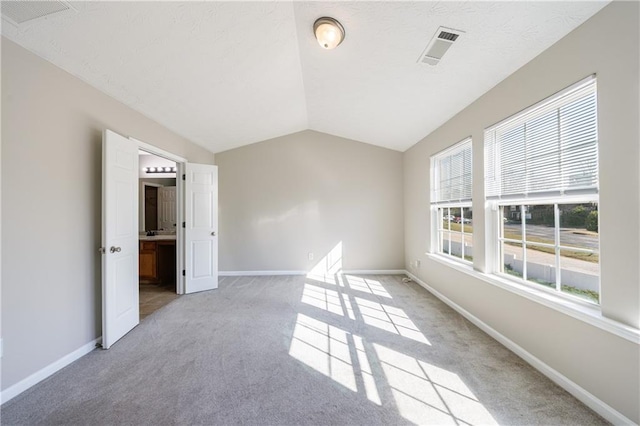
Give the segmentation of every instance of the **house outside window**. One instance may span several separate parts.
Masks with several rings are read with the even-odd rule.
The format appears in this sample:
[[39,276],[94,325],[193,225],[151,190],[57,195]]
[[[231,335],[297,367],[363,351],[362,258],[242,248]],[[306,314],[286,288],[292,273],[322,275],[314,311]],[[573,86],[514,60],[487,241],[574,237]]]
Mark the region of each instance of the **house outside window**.
[[488,201],[488,214],[492,214],[496,222],[497,235],[493,235],[496,264],[492,268],[497,273],[523,284],[592,303],[600,303],[599,267],[597,90],[595,77],[589,77],[485,131],[485,194]]

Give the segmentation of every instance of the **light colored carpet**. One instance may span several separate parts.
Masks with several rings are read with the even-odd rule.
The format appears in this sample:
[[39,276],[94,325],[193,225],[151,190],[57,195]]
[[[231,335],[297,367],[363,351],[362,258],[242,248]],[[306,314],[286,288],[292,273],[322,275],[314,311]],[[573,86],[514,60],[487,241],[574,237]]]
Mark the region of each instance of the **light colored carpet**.
[[338,275],[331,277],[223,277],[218,290],[180,297],[149,317],[109,350],[96,350],[1,407],[2,424],[173,424],[320,425],[433,424],[576,425],[607,424],[604,420],[416,284],[401,282],[401,276],[360,276]]

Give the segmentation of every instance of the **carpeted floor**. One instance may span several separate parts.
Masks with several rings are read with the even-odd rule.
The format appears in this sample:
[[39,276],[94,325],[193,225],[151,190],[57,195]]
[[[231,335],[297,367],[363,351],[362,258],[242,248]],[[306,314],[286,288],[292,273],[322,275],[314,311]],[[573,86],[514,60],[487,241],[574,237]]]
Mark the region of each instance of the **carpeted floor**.
[[361,276],[339,275],[332,277],[223,277],[218,290],[180,297],[149,317],[109,350],[96,350],[2,406],[1,424],[170,424],[325,425],[429,424],[578,425],[607,424],[604,420],[416,284],[401,282],[402,276]]

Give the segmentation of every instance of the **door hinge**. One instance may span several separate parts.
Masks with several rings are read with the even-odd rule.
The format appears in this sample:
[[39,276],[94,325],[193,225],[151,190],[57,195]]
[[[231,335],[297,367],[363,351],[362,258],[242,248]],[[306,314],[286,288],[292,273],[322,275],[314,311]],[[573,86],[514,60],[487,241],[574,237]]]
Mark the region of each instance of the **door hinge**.
[[185,181],[186,179],[186,174],[182,174],[182,180]]
[[186,276],[186,271],[184,270],[182,270],[182,276]]
[[186,222],[182,222],[182,228],[186,228]]

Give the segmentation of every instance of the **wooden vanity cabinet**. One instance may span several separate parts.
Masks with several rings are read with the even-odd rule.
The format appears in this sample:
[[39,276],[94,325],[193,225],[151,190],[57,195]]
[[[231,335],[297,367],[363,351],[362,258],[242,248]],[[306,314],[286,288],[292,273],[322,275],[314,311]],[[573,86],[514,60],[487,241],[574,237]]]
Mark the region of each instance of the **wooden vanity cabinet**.
[[159,240],[155,241],[139,241],[139,277],[140,281],[155,283],[166,285],[171,284],[175,285],[176,281],[176,245],[175,240]]
[[157,270],[157,243],[154,241],[140,241],[139,260],[139,276],[140,280],[153,281],[157,281],[158,277]]

